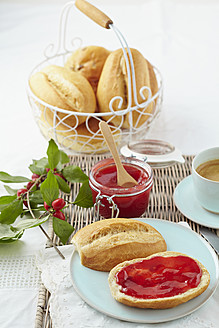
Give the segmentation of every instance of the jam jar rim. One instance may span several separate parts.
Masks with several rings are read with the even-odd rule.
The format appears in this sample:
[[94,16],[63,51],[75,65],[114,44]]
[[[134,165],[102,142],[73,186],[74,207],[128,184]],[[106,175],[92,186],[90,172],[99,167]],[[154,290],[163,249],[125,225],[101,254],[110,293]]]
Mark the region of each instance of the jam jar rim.
[[[129,196],[137,194],[145,191],[152,187],[153,183],[153,170],[151,166],[147,163],[132,157],[128,157],[120,156],[122,163],[130,164],[135,166],[139,166],[140,168],[141,169],[147,172],[149,176],[148,175],[147,183],[144,185],[139,185],[132,187],[125,188],[123,187],[118,187],[114,188],[105,186],[99,183],[94,179],[93,172],[96,166],[100,165],[100,163],[102,163],[110,161],[111,162],[106,164],[113,164],[114,162],[113,158],[112,157],[106,158],[97,162],[91,169],[89,173],[89,181],[91,185],[91,187],[95,187],[98,191],[102,190],[102,191],[106,190],[110,190],[114,194],[118,196]],[[147,171],[145,167],[144,168],[145,165],[148,169]],[[117,194],[116,193],[116,192],[121,192]]]

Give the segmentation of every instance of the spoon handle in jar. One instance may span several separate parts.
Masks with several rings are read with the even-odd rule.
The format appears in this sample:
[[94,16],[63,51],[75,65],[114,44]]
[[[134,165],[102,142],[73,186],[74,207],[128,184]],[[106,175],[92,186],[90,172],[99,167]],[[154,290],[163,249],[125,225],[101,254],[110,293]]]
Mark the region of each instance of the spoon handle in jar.
[[103,121],[99,123],[99,126],[102,133],[107,144],[114,159],[117,164],[117,165],[122,166],[122,164],[120,160],[119,154],[116,146],[115,141],[112,134],[110,129],[107,123]]
[[103,121],[99,123],[99,125],[100,129],[109,148],[112,155],[114,159],[117,171],[117,183],[119,186],[128,187],[132,187],[136,185],[137,185],[137,181],[127,172],[123,166],[121,161],[119,155],[113,136],[109,127],[107,123]]

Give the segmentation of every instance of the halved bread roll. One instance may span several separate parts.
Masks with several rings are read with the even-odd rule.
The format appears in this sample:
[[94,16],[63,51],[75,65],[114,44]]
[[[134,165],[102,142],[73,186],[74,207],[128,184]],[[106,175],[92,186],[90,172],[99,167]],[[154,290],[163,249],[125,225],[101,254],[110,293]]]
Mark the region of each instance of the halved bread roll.
[[[59,108],[75,113],[79,112],[86,113],[94,113],[96,108],[96,99],[92,88],[87,79],[80,74],[71,71],[66,68],[54,65],[51,65],[44,68],[39,72],[32,75],[29,82],[32,92],[39,98],[48,104],[57,107],[57,115],[60,119],[64,119],[66,124],[73,127],[86,121],[86,116],[78,116],[76,120],[75,116],[60,112]],[[40,109],[46,112],[47,117],[51,125],[53,124],[54,115],[54,111],[41,104],[39,104]]]
[[[132,307],[145,308],[162,309],[171,308],[188,301],[193,298],[203,293],[207,288],[210,282],[210,275],[206,268],[197,260],[192,258],[187,255],[177,252],[166,251],[154,254],[145,258],[137,258],[130,261],[126,261],[115,266],[109,273],[108,280],[112,296],[119,302]],[[176,269],[170,265],[170,269],[168,273],[166,267],[162,272],[162,258],[169,258],[169,261],[172,261],[171,258],[176,258],[180,256],[191,259],[193,261],[191,265],[192,269],[198,268],[199,272],[201,272],[201,278],[191,277],[191,272],[186,267],[184,275],[179,276]],[[118,284],[118,274],[125,268],[126,273],[125,274],[125,286],[131,286],[131,293],[120,284]],[[172,288],[174,291],[174,296],[164,297],[151,297],[146,294],[154,291],[158,295],[163,293],[166,291],[170,293]],[[150,271],[146,268],[140,269],[143,260],[155,259],[152,266]],[[187,285],[189,282],[198,286],[191,288],[181,293],[177,293],[177,288],[185,288],[183,284]],[[136,288],[139,293],[147,295],[147,298],[142,298],[136,296]],[[151,284],[150,280],[156,273],[156,268],[159,272]],[[173,281],[169,278],[168,274],[173,276]],[[166,270],[166,277],[161,274]],[[133,268],[128,266],[135,264]],[[139,291],[139,289],[144,289],[144,290]],[[195,280],[195,279],[197,279],[197,284]]]
[[[116,96],[120,96],[123,100],[121,108],[118,108],[119,100],[116,100],[113,105],[113,110],[117,111],[125,109],[128,107],[129,91],[128,87],[129,85],[126,64],[124,55],[122,49],[115,50],[107,58],[102,71],[98,85],[97,92],[97,96],[99,111],[104,113],[106,112],[110,112],[109,106],[110,100]],[[156,76],[153,67],[148,60],[147,61],[138,50],[130,48],[134,64],[136,84],[137,100],[140,105],[149,98],[148,90],[143,90],[144,100],[140,94],[140,90],[144,85],[150,88],[153,97],[158,91],[158,86]],[[126,114],[124,118],[120,115],[114,117],[111,121],[114,125],[123,127],[124,128],[130,128],[130,115],[132,115],[132,125],[136,128],[140,127],[141,125],[145,123],[153,112],[156,101],[152,102],[145,108],[138,108]],[[131,93],[132,101],[131,106],[136,106],[133,95],[133,92],[131,88]],[[107,120],[112,116],[105,116],[102,118]]]
[[75,245],[80,257],[82,265],[98,271],[109,271],[116,265],[124,261],[139,257],[145,257],[154,253],[166,250],[166,242],[160,233],[150,225],[140,221],[131,219],[114,218],[110,219],[105,219],[101,221],[98,221],[86,226],[78,231],[73,237],[72,242]]
[[111,52],[103,47],[97,46],[88,46],[86,47],[80,48],[73,52],[68,58],[64,66],[75,72],[78,72],[84,76],[88,80],[96,94],[97,85],[106,59]]

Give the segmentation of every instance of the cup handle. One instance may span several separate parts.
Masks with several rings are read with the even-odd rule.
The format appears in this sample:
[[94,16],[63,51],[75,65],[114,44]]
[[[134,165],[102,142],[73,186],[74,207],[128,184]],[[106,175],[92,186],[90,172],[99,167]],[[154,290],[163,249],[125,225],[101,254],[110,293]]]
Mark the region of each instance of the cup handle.
[[105,14],[97,8],[88,2],[84,0],[76,0],[75,2],[75,6],[83,13],[99,25],[104,28],[108,29],[111,27],[108,25],[113,24],[113,21]]

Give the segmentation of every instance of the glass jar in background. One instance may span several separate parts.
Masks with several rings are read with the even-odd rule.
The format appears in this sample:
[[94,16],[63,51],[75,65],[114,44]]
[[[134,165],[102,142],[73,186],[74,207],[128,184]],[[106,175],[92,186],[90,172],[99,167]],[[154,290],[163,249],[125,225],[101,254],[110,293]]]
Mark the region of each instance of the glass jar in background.
[[89,182],[92,192],[93,200],[95,204],[95,208],[98,208],[99,214],[105,218],[111,218],[119,215],[120,218],[131,218],[140,217],[146,210],[148,206],[150,193],[153,183],[153,172],[151,167],[146,163],[140,160],[133,158],[121,157],[122,164],[131,176],[133,176],[138,183],[137,185],[129,188],[125,188],[117,185],[117,175],[116,168],[113,158],[108,158],[100,161],[93,166],[89,175]]

